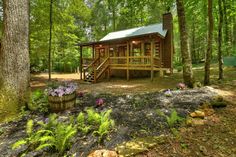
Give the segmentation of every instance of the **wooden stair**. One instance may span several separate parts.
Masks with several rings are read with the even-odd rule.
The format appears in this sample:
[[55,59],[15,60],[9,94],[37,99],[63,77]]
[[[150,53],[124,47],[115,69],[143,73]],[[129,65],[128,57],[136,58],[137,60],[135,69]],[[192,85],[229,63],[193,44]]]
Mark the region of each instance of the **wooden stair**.
[[[84,77],[84,81],[87,82],[96,83],[96,82],[109,68],[109,57],[105,59],[101,64],[96,64],[98,65],[94,64],[98,61],[94,61],[91,65],[86,68],[88,70]],[[90,68],[91,70],[89,71],[88,69]]]

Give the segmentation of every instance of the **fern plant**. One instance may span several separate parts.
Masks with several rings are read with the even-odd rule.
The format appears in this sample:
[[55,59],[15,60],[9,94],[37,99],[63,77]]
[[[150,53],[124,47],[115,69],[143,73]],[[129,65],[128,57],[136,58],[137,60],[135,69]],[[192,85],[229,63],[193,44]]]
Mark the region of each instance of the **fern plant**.
[[16,149],[22,146],[23,145],[28,144],[32,146],[30,147],[32,147],[37,144],[38,134],[34,134],[33,131],[33,127],[34,125],[33,120],[28,120],[26,125],[26,129],[27,137],[23,139],[21,139],[16,142],[12,145],[12,149]]
[[90,108],[86,110],[88,118],[87,116],[87,119],[89,124],[94,125],[99,125],[101,121],[101,117],[99,113],[98,113],[92,108]]
[[178,114],[174,108],[172,111],[171,109],[171,113],[170,116],[166,115],[162,112],[159,110],[157,110],[157,114],[166,118],[167,123],[170,128],[173,128],[175,124],[182,121],[184,119],[182,117],[178,116]]
[[69,148],[71,145],[71,141],[72,137],[76,134],[77,130],[76,126],[74,126],[71,124],[58,123],[57,116],[56,114],[51,114],[53,115],[50,115],[47,122],[43,123],[42,121],[37,123],[41,126],[35,133],[33,130],[33,120],[29,120],[26,125],[27,138],[23,139],[22,139],[18,141],[12,145],[12,149],[15,149],[20,147],[21,146],[26,144],[30,146],[29,149],[32,150],[38,150],[46,148],[50,148],[60,154],[63,154],[65,150]]
[[53,130],[58,124],[57,118],[58,118],[57,114],[53,113],[55,114],[50,114],[48,120],[47,118],[45,123],[41,121],[37,123],[44,129],[42,130]]
[[82,133],[86,135],[87,133],[88,135],[89,130],[90,132],[91,126],[85,124],[85,118],[83,113],[81,111],[77,117],[78,129],[78,130],[82,132]]
[[105,134],[106,136],[112,128],[113,126],[114,128],[114,120],[110,119],[110,115],[112,111],[111,109],[106,111],[105,111],[100,114],[100,124],[98,128],[98,130],[94,131],[93,134],[94,135],[98,136],[99,142],[100,144],[101,142],[104,138]]
[[54,132],[49,130],[49,134],[47,134],[39,139],[40,143],[39,147],[36,149],[39,150],[45,148],[50,148],[48,147],[55,149],[55,151],[59,152],[59,154],[63,154],[65,150],[69,148],[71,145],[71,141],[72,137],[76,134],[77,130],[75,126],[72,126],[72,124],[69,125],[65,124],[59,123],[56,127]]

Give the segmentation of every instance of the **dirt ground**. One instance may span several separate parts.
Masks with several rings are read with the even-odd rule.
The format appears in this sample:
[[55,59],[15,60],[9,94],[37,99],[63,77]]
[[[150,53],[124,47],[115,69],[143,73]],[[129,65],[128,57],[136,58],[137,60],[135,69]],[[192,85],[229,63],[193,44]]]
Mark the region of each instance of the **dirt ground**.
[[[78,83],[78,91],[82,92],[103,93],[118,94],[143,93],[147,92],[158,91],[162,89],[175,88],[177,83],[181,82],[181,78],[179,74],[177,74],[170,76],[165,76],[161,78],[156,76],[152,82],[149,78],[129,79],[131,80],[127,81],[126,78],[112,78],[109,80],[104,79],[95,84],[88,83],[83,81],[79,79],[79,74],[77,73],[73,73],[75,74],[52,74],[52,80],[65,81],[73,81]],[[47,84],[48,80],[48,75],[46,74],[37,74],[31,76],[31,86],[33,90],[36,89],[40,89],[38,88],[44,89]]]
[[[235,68],[230,68],[225,70],[225,80],[222,82],[217,81],[217,68],[212,69],[211,77],[213,80],[211,86],[215,88],[218,93],[223,96],[225,100],[229,102],[227,107],[219,109],[216,109],[212,119],[210,119],[208,124],[191,127],[186,127],[180,128],[178,138],[174,137],[170,137],[168,140],[161,144],[156,145],[155,147],[140,154],[136,157],[180,157],[184,156],[193,157],[198,156],[221,157],[236,157],[236,126],[235,122],[236,116],[236,72]],[[76,74],[61,75],[63,74],[53,74],[51,78],[59,80],[73,80],[79,83],[79,91],[87,92],[120,94],[131,93],[143,93],[151,91],[157,91],[162,89],[175,88],[177,83],[181,82],[182,78],[181,74],[179,73],[170,76],[166,76],[162,78],[156,77],[152,83],[149,78],[141,79],[132,79],[127,82],[125,78],[121,79],[113,78],[109,81],[105,80],[96,84],[88,84],[78,79],[80,75]],[[38,88],[44,88],[47,82],[47,74],[41,74],[39,75],[33,75],[32,78],[31,85],[33,89]],[[196,79],[203,78],[203,70],[196,69],[194,71]]]
[[[224,108],[216,109],[215,114],[205,120],[209,121],[205,125],[201,125],[192,127],[188,127],[186,126],[179,129],[179,133],[178,138],[174,137],[170,137],[166,142],[160,145],[155,146],[154,148],[149,150],[144,153],[137,155],[137,157],[155,157],[159,156],[164,157],[195,157],[200,156],[200,157],[204,156],[211,157],[236,157],[236,127],[235,123],[236,115],[236,86],[226,86],[222,87],[218,86],[219,89],[216,91],[221,95],[222,95],[226,101],[229,101],[228,106]],[[213,87],[217,88],[217,86]],[[234,90],[228,90],[233,89]]]

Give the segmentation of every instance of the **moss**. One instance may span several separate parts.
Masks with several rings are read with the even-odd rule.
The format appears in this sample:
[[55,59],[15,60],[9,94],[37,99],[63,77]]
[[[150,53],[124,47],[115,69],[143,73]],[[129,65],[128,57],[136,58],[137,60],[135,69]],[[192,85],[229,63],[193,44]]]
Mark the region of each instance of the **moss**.
[[224,100],[225,99],[221,96],[219,95],[213,98],[213,102],[223,102]]
[[226,107],[227,105],[227,103],[223,101],[221,102],[217,101],[213,101],[211,104],[213,108],[215,108]]
[[133,156],[140,153],[144,152],[150,149],[159,144],[161,144],[165,143],[166,136],[157,136],[155,137],[137,138],[127,142],[125,142],[121,144],[116,147],[116,151],[118,152],[120,156],[124,156],[126,157]]
[[9,90],[5,89],[1,89],[0,92],[0,123],[3,122],[11,120],[17,117],[18,113],[18,108],[16,96],[14,93]]

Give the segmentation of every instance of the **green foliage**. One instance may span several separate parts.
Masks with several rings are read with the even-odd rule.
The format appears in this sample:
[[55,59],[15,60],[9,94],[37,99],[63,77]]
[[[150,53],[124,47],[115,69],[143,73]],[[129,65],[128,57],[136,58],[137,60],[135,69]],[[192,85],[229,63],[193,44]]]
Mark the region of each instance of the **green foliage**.
[[86,135],[90,130],[91,128],[91,126],[85,124],[85,118],[83,113],[81,111],[77,117],[78,130],[82,132],[82,133]]
[[59,152],[59,154],[63,154],[65,150],[69,148],[71,145],[71,138],[76,134],[77,130],[75,126],[72,126],[72,124],[69,125],[61,123],[58,123],[56,127],[55,125],[55,130],[48,130],[48,133],[44,134],[44,136],[41,136],[39,140],[40,141],[40,145],[37,148],[37,150],[44,149],[42,148],[47,148],[49,147],[55,149],[55,151]]
[[33,131],[34,127],[33,129],[34,125],[33,120],[28,120],[26,124],[26,129],[27,137],[25,139],[21,139],[16,142],[12,145],[12,149],[16,149],[22,146],[23,145],[32,145],[30,146],[34,148],[36,144],[37,146],[38,140],[40,136],[39,134],[35,134]]
[[12,149],[16,149],[23,145],[27,144],[27,140],[23,139],[22,139],[20,140],[19,140],[12,145]]
[[48,121],[47,123],[39,122],[38,123],[41,127],[36,131],[33,130],[33,120],[29,120],[26,125],[26,127],[27,137],[16,142],[12,145],[12,149],[16,149],[22,146],[23,145],[30,145],[29,149],[32,150],[38,150],[46,148],[52,148],[50,149],[59,153],[59,154],[63,154],[65,150],[67,150],[71,145],[71,141],[72,137],[76,134],[77,130],[77,128],[74,124],[74,127],[73,124],[59,123],[57,119],[57,114],[53,114],[49,116]]
[[86,110],[88,118],[87,116],[87,119],[89,124],[94,125],[92,124],[99,125],[101,121],[101,115],[100,117],[99,113],[98,113],[92,108],[90,108]]
[[102,142],[103,138],[104,140],[104,136],[108,134],[110,130],[114,127],[114,120],[110,119],[110,115],[112,111],[111,108],[110,110],[104,111],[98,116],[100,116],[99,120],[100,118],[100,123],[98,124],[100,124],[98,128],[99,129],[95,131],[94,130],[93,135],[97,135],[99,139],[99,143]]
[[37,111],[44,113],[48,112],[48,104],[47,97],[42,90],[37,90],[33,92],[32,92],[30,97],[30,101],[28,105],[29,109],[34,111],[38,110]]
[[34,123],[33,120],[28,120],[27,124],[26,125],[26,132],[28,135],[29,136],[32,134],[33,130]]
[[113,126],[114,128],[114,121],[112,120],[107,119],[107,120],[101,122],[101,123],[97,131],[94,131],[93,134],[98,136],[99,138],[99,144],[103,139],[106,134],[107,135],[112,128]]
[[55,126],[59,125],[58,124],[57,118],[58,118],[57,114],[53,113],[55,114],[50,114],[48,119],[45,119],[49,122],[43,123],[42,121],[38,122],[39,126],[40,124],[42,128],[43,127],[44,130],[53,130]]
[[177,125],[177,123],[182,121],[184,119],[182,117],[178,116],[178,114],[174,108],[172,111],[171,109],[171,112],[170,116],[166,115],[162,112],[159,110],[157,110],[157,114],[166,118],[167,123],[170,128],[173,128],[176,123]]

